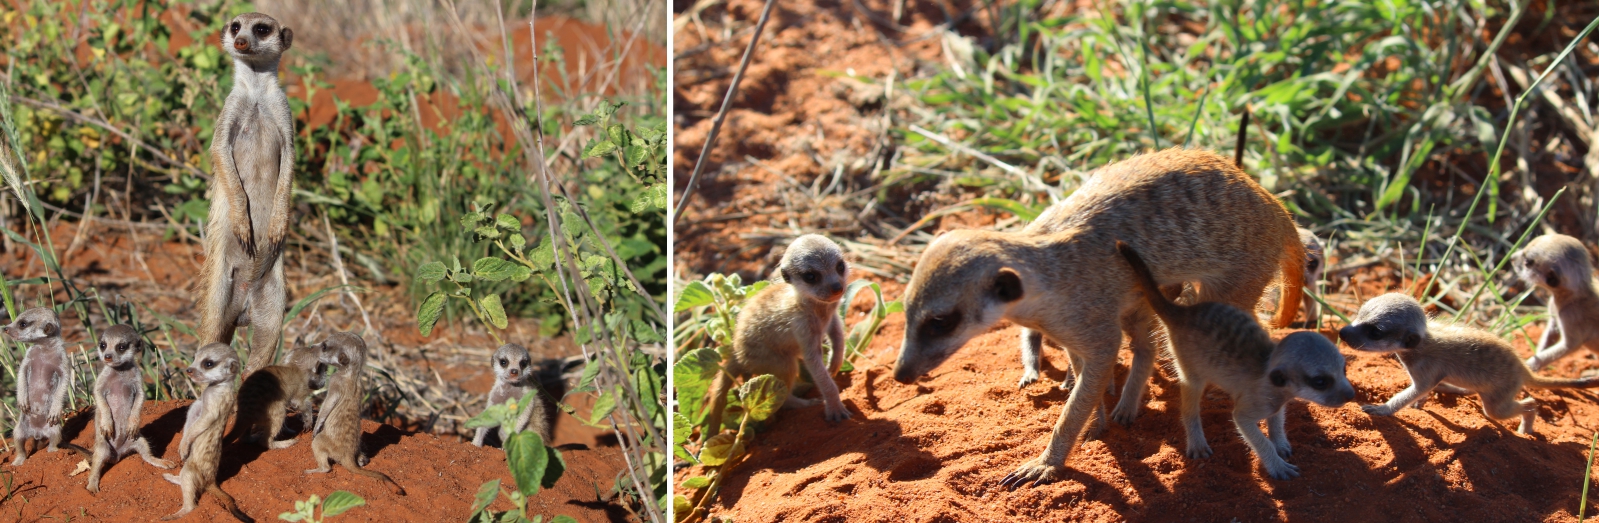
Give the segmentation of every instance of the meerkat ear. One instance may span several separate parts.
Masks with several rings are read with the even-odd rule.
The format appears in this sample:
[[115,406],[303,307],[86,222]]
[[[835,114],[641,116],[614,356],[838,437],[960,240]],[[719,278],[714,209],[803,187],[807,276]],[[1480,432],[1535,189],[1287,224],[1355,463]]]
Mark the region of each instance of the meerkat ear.
[[231,374],[238,374],[239,370],[240,364],[236,359],[230,362],[229,366]]
[[1279,369],[1274,369],[1269,373],[1269,378],[1273,386],[1282,387],[1287,384],[1287,379],[1283,372]]
[[1559,287],[1561,279],[1560,278],[1558,272],[1552,270],[1547,273],[1546,278],[1547,283],[1551,287]]
[[44,324],[43,329],[45,335],[50,336],[55,336],[59,335],[59,327],[57,324],[48,322]]
[[994,283],[994,293],[997,298],[1006,303],[1013,302],[1023,297],[1024,293],[1023,286],[1019,274],[1013,269],[1006,267],[999,270]]
[[1413,349],[1420,345],[1421,338],[1418,334],[1412,333],[1407,333],[1403,339],[1403,346],[1408,349]]
[[288,50],[292,45],[293,37],[293,33],[290,28],[284,27],[281,31],[282,50]]

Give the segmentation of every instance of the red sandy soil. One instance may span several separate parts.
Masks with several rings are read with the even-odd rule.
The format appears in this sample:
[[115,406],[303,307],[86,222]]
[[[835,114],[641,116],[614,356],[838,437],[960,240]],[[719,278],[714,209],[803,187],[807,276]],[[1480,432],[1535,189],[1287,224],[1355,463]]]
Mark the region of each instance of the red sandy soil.
[[[302,471],[314,467],[308,435],[289,448],[264,452],[257,444],[225,444],[219,476],[221,488],[236,499],[241,510],[259,521],[276,521],[279,513],[293,511],[295,501],[344,489],[366,498],[367,504],[338,517],[337,521],[461,521],[467,517],[479,486],[495,478],[508,488],[515,488],[500,448],[478,448],[457,437],[412,433],[369,421],[364,423],[363,443],[372,460],[367,467],[390,476],[408,492],[405,496],[395,495],[376,479],[359,477],[336,465],[329,474],[306,474]],[[177,511],[181,506],[179,487],[164,480],[162,471],[133,456],[110,467],[103,476],[98,496],[86,491],[87,473],[68,476],[81,457],[64,449],[55,453],[37,452],[21,467],[10,467],[8,454],[2,470],[13,473],[16,494],[0,507],[0,521],[42,521],[46,518],[106,521],[148,521]],[[622,468],[622,459],[615,447],[592,449],[572,444],[562,450],[568,469],[554,487],[540,492],[529,506],[544,516],[564,514],[585,522],[617,521],[627,516],[621,507],[600,500]],[[146,402],[143,415],[143,431],[156,455],[176,462],[188,402]],[[64,434],[77,444],[92,448],[94,426],[90,410],[67,420]],[[216,501],[207,495],[184,521],[235,521]],[[502,498],[494,507],[500,511],[512,506]]]

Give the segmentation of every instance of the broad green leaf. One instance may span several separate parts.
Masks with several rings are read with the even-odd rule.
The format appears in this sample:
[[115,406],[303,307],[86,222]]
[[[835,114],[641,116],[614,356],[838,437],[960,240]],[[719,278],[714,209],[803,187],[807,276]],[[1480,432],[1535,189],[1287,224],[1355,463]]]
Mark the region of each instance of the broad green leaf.
[[748,411],[748,415],[755,421],[764,421],[777,411],[789,394],[787,386],[774,376],[768,374],[755,377],[739,387],[739,395]]
[[475,500],[472,511],[473,513],[477,513],[487,508],[492,503],[499,493],[500,483],[500,479],[494,479],[482,485],[475,496]]
[[721,466],[734,457],[742,454],[744,450],[744,444],[738,441],[733,433],[722,433],[714,436],[706,442],[699,455],[700,461],[706,466]]
[[485,427],[496,427],[501,425],[510,413],[510,407],[509,403],[498,403],[496,404],[488,405],[481,413],[467,420],[464,424],[465,428],[473,429]]
[[329,494],[322,504],[323,517],[337,516],[353,508],[365,505],[366,501],[359,496],[348,491],[339,490]]
[[605,155],[614,151],[618,148],[617,144],[609,140],[596,140],[589,143],[584,149],[580,159],[587,159]]
[[479,223],[483,221],[485,217],[482,212],[468,212],[460,218],[460,224],[463,228],[470,229],[475,229],[478,227]]
[[475,228],[474,232],[483,238],[492,239],[496,239],[501,237],[503,233],[499,228],[492,225],[486,225]]
[[697,307],[711,305],[716,301],[711,288],[701,281],[693,281],[685,285],[673,306],[673,312],[684,312]]
[[418,268],[415,279],[418,281],[433,282],[441,281],[446,275],[446,266],[441,262],[435,261],[424,264]]
[[672,510],[675,520],[680,520],[688,516],[688,514],[693,508],[686,496],[679,494],[674,494],[672,498]]
[[559,450],[553,447],[544,446],[547,456],[547,463],[545,472],[541,480],[541,485],[545,488],[552,488],[559,479],[564,473],[566,467],[564,459]]
[[435,291],[424,300],[418,311],[418,326],[420,334],[425,337],[430,335],[433,328],[442,313],[446,297],[443,292]]
[[709,348],[701,348],[682,354],[675,363],[672,370],[673,382],[680,410],[695,425],[704,419],[704,400],[712,380],[721,369],[720,363],[722,358],[717,350]]
[[480,279],[496,282],[505,280],[516,276],[518,267],[525,267],[511,261],[495,257],[484,257],[476,260],[473,264],[473,275]]
[[549,460],[542,438],[534,431],[524,431],[512,434],[504,444],[508,465],[519,490],[524,496],[531,497],[539,491]]
[[505,329],[508,325],[508,321],[500,299],[497,294],[491,294],[479,300],[487,321],[487,322],[500,329]]
[[578,523],[578,521],[570,516],[562,515],[557,515],[550,520],[550,523]]
[[585,390],[592,385],[599,372],[603,367],[601,359],[596,358],[586,363],[577,388],[574,392]]
[[285,512],[280,514],[278,517],[280,520],[287,521],[292,523],[302,521],[307,517],[304,514],[298,513]]
[[698,489],[707,487],[710,483],[709,479],[703,476],[690,477],[681,484],[685,488]]
[[608,416],[616,409],[620,390],[618,387],[614,389],[605,391],[596,401],[591,411],[591,415],[588,424],[598,427],[609,427],[601,423]]
[[519,251],[523,249],[527,242],[526,238],[519,234],[510,234],[507,239],[513,249]]
[[522,222],[513,215],[501,213],[496,216],[495,226],[512,232],[521,231]]

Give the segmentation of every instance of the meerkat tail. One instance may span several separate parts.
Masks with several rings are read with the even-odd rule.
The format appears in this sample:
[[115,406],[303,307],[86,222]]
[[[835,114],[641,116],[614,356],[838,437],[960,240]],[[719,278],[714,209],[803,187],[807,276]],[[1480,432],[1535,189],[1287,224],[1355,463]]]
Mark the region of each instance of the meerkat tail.
[[1148,266],[1137,252],[1129,245],[1121,241],[1116,241],[1116,248],[1134,272],[1140,288],[1146,300],[1158,315],[1162,317],[1168,317],[1175,313],[1177,307],[1165,297]]
[[718,375],[716,381],[711,389],[709,401],[710,405],[700,439],[703,442],[720,433],[721,429],[723,412],[726,406],[728,391],[732,388],[733,376],[724,368]]
[[1247,130],[1250,119],[1250,108],[1246,105],[1243,110],[1241,119],[1237,133],[1237,139],[1235,149],[1235,166],[1242,170],[1243,167],[1243,158],[1245,150]]
[[1304,245],[1298,238],[1297,230],[1289,229],[1284,235],[1284,251],[1280,261],[1280,268],[1282,275],[1280,296],[1276,315],[1273,321],[1274,327],[1279,329],[1288,328],[1298,314],[1304,295],[1303,281],[1307,254]]
[[1554,388],[1590,388],[1599,387],[1599,376],[1588,377],[1584,378],[1556,378],[1543,376],[1536,373],[1530,373],[1530,377],[1523,385],[1527,387],[1551,389]]
[[214,497],[236,518],[245,523],[254,523],[255,520],[240,510],[237,506],[233,497],[221,490],[219,486],[214,484],[207,487],[207,492]]
[[352,472],[357,474],[374,478],[385,482],[391,486],[394,493],[402,496],[406,495],[405,490],[387,475],[379,472],[358,467],[349,467],[345,467]]
[[68,442],[64,442],[59,445],[59,447],[68,449],[76,452],[84,457],[84,458],[92,461],[93,457],[93,452],[81,446]]

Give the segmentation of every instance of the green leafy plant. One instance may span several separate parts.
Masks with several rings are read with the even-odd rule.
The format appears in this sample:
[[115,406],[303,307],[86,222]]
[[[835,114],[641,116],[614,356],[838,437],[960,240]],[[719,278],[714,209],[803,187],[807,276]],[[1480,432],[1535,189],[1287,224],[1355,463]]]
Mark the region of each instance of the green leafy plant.
[[[302,522],[321,523],[332,517],[342,514],[353,508],[365,505],[366,501],[356,494],[343,490],[330,493],[325,500],[314,494],[307,500],[295,502],[295,511],[282,513],[277,517],[281,520],[291,522]],[[320,517],[316,514],[320,508]]]
[[754,432],[751,423],[766,421],[778,410],[789,395],[787,387],[773,375],[761,375],[748,380],[735,391],[742,403],[737,407],[729,406],[727,415],[741,417],[737,432],[732,434],[718,434],[706,441],[699,454],[698,461],[710,469],[708,476],[696,476],[685,479],[681,486],[691,491],[691,495],[675,494],[672,498],[674,521],[682,523],[692,523],[704,519],[709,506],[725,477],[725,472],[735,467],[747,457],[749,445]]
[[[540,435],[531,431],[517,431],[510,434],[503,443],[509,468],[517,488],[508,491],[502,488],[498,479],[483,484],[478,493],[469,520],[482,523],[542,521],[542,516],[534,515],[530,518],[527,513],[527,501],[543,488],[552,488],[565,471],[564,459],[556,448],[546,446]],[[536,393],[531,392],[521,398],[487,407],[484,412],[468,421],[465,427],[472,429],[483,427],[514,427],[518,416],[536,401]],[[513,503],[514,510],[495,512],[488,508],[501,495]],[[576,521],[566,516],[556,516],[551,522]]]

